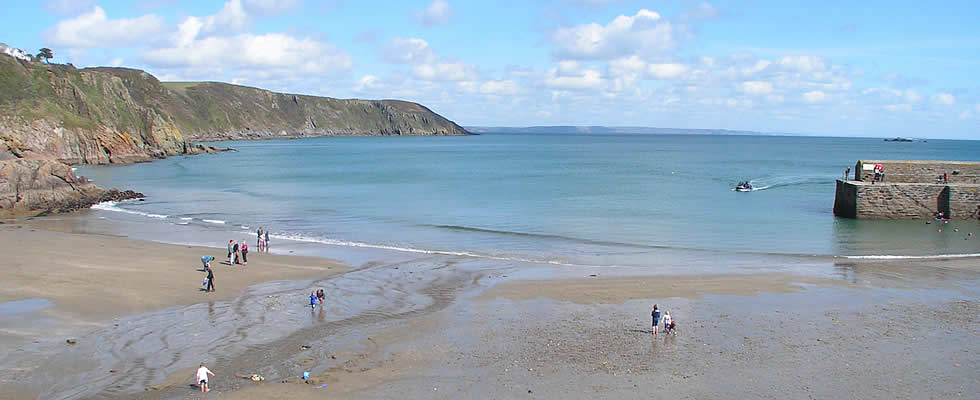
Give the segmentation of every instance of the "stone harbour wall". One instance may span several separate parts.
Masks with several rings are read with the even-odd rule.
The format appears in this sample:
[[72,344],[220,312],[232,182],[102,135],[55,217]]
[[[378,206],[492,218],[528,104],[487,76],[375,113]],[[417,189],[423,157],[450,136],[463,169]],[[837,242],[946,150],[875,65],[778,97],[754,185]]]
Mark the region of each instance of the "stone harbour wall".
[[980,220],[980,185],[951,185],[949,192],[949,208],[951,217],[955,219],[973,219]]
[[861,160],[856,163],[854,179],[860,181],[869,182],[873,181],[874,174],[872,169],[874,165],[881,164],[885,170],[885,183],[936,183],[936,178],[946,173],[950,184],[980,184],[980,162],[954,161],[907,161],[885,160]]
[[948,185],[905,183],[871,183],[855,181],[838,181],[834,209],[835,215],[841,217],[867,219],[932,219],[935,212],[940,211],[952,219],[980,219],[980,185]]
[[[970,161],[912,161],[890,160],[860,160],[855,164],[853,180],[837,180],[834,213],[838,217],[870,219],[932,219],[937,211],[952,219],[980,219],[980,162]],[[884,168],[885,180],[875,182],[872,167],[880,163]],[[948,179],[946,183],[937,183],[937,178],[945,173]]]

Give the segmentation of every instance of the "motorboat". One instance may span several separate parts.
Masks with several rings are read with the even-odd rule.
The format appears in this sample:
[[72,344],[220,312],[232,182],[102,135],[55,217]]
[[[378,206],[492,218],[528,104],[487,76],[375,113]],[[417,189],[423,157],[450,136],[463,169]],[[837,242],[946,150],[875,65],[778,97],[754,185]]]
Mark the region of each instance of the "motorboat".
[[735,188],[736,191],[743,192],[747,192],[752,191],[752,186],[750,182],[748,181],[740,181]]

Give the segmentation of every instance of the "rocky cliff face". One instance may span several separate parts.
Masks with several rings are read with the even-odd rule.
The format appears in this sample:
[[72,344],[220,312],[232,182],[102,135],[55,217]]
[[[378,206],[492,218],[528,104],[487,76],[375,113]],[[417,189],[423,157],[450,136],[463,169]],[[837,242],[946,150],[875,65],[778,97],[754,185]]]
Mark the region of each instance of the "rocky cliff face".
[[[191,144],[192,140],[253,139],[272,137],[304,137],[338,135],[467,135],[464,129],[418,104],[400,101],[346,100],[276,93],[259,89],[220,83],[162,83],[146,72],[122,68],[101,68],[77,69],[69,65],[51,65],[21,60],[0,53],[0,166],[10,176],[16,176],[22,183],[0,186],[0,214],[7,214],[12,209],[32,209],[35,204],[45,204],[41,194],[45,189],[52,194],[45,199],[58,204],[69,197],[87,198],[93,195],[94,186],[80,186],[68,179],[59,179],[64,168],[45,163],[25,163],[21,160],[44,160],[73,164],[133,163],[171,156],[218,151],[213,147]],[[27,188],[31,195],[17,194],[18,188]],[[28,177],[39,181],[24,184]],[[25,169],[38,168],[29,174]],[[75,192],[69,196],[63,190]]]
[[70,166],[61,162],[49,160],[32,160],[19,159],[0,162],[0,217],[32,215],[54,212],[66,212],[85,208],[102,201],[115,201],[143,197],[141,194],[130,191],[104,190],[85,180],[76,176]]

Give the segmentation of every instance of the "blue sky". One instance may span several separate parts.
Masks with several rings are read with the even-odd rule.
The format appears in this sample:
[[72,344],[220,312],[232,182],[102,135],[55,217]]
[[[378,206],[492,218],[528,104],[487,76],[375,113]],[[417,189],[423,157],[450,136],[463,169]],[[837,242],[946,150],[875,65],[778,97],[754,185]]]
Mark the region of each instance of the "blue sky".
[[493,2],[450,0],[371,2],[344,0],[238,0],[222,1],[146,0],[142,1],[48,0],[21,2],[2,0],[0,7],[0,42],[34,52],[42,46],[54,49],[54,62],[70,62],[79,67],[111,65],[145,69],[163,80],[225,81],[280,91],[345,98],[397,98],[420,102],[462,125],[522,126],[535,125],[592,125],[738,129],[823,135],[980,139],[980,10],[969,1],[947,1],[935,4],[900,1],[827,1],[817,2],[747,1],[502,0]]

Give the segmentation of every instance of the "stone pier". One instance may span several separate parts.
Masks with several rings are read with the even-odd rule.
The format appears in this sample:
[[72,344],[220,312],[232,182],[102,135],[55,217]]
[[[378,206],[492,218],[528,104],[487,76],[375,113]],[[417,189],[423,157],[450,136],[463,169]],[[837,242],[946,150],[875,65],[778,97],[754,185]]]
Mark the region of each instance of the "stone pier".
[[[944,216],[953,219],[980,219],[980,162],[946,161],[919,161],[861,160],[856,163],[852,176],[837,181],[834,214],[841,217],[868,219],[922,219],[933,218],[936,212],[942,212]],[[876,180],[874,170],[878,165],[884,173]]]

